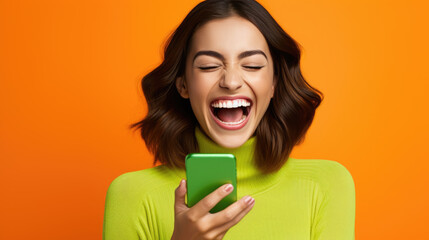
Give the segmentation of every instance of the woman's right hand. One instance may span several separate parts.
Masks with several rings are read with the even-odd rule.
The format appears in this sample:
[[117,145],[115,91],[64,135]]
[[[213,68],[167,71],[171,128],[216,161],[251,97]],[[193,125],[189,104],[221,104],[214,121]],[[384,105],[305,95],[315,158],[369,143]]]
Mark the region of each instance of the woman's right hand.
[[175,220],[172,240],[180,240],[184,239],[188,240],[201,239],[222,239],[228,230],[242,219],[254,206],[254,199],[247,195],[221,211],[213,214],[209,212],[218,202],[232,192],[233,188],[232,184],[227,184],[223,185],[211,193],[201,200],[191,208],[187,207],[185,200],[185,196],[187,191],[186,186],[186,180],[182,180],[179,186],[175,191]]

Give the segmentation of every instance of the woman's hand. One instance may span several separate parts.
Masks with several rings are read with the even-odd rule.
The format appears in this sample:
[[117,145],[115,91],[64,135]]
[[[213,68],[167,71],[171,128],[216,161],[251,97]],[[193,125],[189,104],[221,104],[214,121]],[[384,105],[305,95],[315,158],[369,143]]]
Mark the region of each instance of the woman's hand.
[[254,206],[254,199],[249,196],[246,196],[219,212],[213,214],[209,212],[218,202],[232,192],[233,188],[232,184],[227,184],[223,185],[205,197],[192,207],[189,209],[185,203],[185,196],[187,191],[186,186],[186,181],[182,180],[179,186],[175,191],[175,222],[172,240],[179,240],[184,239],[188,240],[201,239],[222,239],[228,230],[242,219]]

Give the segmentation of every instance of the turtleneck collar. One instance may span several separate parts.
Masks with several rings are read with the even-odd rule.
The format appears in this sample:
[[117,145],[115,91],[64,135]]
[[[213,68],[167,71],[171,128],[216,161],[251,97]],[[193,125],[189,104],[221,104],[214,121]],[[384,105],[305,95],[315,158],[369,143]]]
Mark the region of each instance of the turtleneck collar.
[[[272,187],[277,184],[283,171],[267,174],[262,173],[256,166],[255,163],[254,153],[256,145],[256,137],[250,137],[242,146],[235,148],[225,148],[212,141],[208,136],[201,131],[199,127],[196,127],[195,132],[196,139],[198,143],[200,153],[231,153],[236,157],[237,177],[237,192],[239,198],[245,195],[249,195],[264,191],[265,190]],[[183,171],[180,177],[184,177],[185,175],[184,171]]]

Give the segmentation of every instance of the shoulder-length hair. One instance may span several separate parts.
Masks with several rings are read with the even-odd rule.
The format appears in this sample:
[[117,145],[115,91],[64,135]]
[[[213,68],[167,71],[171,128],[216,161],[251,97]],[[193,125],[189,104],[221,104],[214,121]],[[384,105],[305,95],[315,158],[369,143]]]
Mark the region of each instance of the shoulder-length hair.
[[323,99],[323,93],[309,85],[301,74],[300,63],[301,52],[298,43],[283,30],[263,6],[253,0],[207,0],[194,7],[168,39],[164,51],[164,58],[162,63],[152,71],[143,77],[141,84],[148,106],[148,112],[144,119],[131,125],[131,128],[139,129],[148,149],[154,156],[154,165],[159,162],[167,166],[185,168],[184,162],[186,154],[199,151],[198,144],[195,137],[195,128],[198,124],[191,107],[189,100],[181,97],[175,85],[175,80],[185,74],[185,64],[191,38],[196,30],[210,20],[226,18],[235,15],[245,18],[256,26],[263,35],[269,47],[274,63],[274,74],[277,79],[274,95],[265,114],[261,120],[255,132],[256,138],[255,161],[258,168],[265,173],[274,172],[281,168],[288,158],[294,146],[301,143],[314,118],[315,111]]

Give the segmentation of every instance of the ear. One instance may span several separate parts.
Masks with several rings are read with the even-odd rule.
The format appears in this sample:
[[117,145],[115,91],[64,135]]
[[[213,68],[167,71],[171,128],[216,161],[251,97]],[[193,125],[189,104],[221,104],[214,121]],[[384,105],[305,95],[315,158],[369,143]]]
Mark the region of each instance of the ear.
[[176,87],[179,93],[182,97],[186,99],[189,98],[188,90],[187,87],[186,82],[183,77],[178,77],[176,80]]
[[275,88],[277,84],[278,79],[277,76],[274,76],[273,81],[271,92],[271,98],[275,97],[274,96]]

